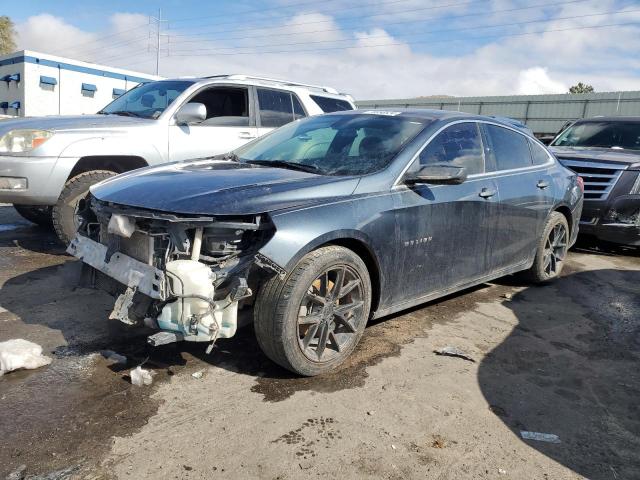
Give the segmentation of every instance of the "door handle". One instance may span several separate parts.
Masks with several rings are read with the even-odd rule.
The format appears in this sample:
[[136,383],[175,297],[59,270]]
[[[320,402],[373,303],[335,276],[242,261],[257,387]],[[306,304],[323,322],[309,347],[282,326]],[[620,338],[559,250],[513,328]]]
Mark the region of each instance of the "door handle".
[[549,183],[543,180],[539,180],[537,183],[537,188],[544,189],[548,187],[549,185]]
[[490,189],[489,189],[485,187],[480,191],[479,196],[483,198],[490,198],[494,196],[497,192],[496,190]]
[[244,139],[253,139],[257,137],[257,135],[253,134],[250,132],[240,132],[239,134],[239,138]]

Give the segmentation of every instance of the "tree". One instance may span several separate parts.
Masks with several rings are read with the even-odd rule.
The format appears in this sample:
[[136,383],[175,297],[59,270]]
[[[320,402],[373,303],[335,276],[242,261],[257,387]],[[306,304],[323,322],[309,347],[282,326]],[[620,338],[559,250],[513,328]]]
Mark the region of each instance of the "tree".
[[14,24],[11,19],[7,16],[0,16],[0,55],[2,55],[14,52],[16,49],[16,44],[15,39],[16,33],[15,29]]
[[579,82],[579,83],[569,88],[569,93],[574,94],[592,93],[595,91],[594,90],[593,86]]

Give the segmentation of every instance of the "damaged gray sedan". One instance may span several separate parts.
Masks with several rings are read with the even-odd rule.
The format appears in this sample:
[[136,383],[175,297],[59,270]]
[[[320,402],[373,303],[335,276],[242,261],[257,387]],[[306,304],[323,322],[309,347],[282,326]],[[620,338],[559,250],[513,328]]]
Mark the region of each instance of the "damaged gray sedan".
[[148,324],[160,330],[148,339],[154,345],[184,340],[212,343],[236,334],[239,310],[250,308],[259,345],[271,360],[303,376],[323,373],[341,364],[356,347],[367,322],[507,274],[524,271],[532,281],[550,281],[560,274],[568,249],[575,240],[582,206],[582,183],[575,173],[563,167],[537,140],[499,120],[453,112],[421,110],[385,111],[372,110],[337,113],[296,121],[227,155],[137,170],[97,184],[80,206],[81,228],[67,251],[86,263],[87,280],[117,296],[111,317],[129,324]]

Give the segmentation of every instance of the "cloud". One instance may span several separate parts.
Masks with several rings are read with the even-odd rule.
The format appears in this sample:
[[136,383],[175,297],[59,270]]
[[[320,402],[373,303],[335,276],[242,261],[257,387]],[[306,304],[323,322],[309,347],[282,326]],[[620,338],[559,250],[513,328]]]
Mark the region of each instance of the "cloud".
[[[448,37],[433,37],[432,43],[410,43],[404,28],[384,28],[385,16],[362,22],[357,29],[325,13],[302,11],[292,15],[276,16],[252,29],[241,23],[226,25],[215,33],[201,19],[198,27],[176,24],[161,41],[161,74],[166,76],[209,75],[225,73],[245,73],[332,86],[362,99],[403,98],[430,95],[491,95],[557,93],[580,81],[592,84],[597,91],[637,88],[640,72],[640,27],[633,25],[613,28],[591,29],[587,27],[640,20],[640,14],[606,15],[559,20],[563,18],[616,10],[616,0],[591,0],[552,9],[527,10],[515,15],[496,12],[525,5],[522,1],[493,0],[487,10],[492,16],[462,19],[430,24],[424,29],[453,28],[500,23],[516,18],[520,21],[543,18],[550,21],[502,29],[452,32]],[[111,16],[105,31],[89,32],[72,25],[69,20],[45,14],[32,17],[17,26],[20,47],[151,73],[154,73],[155,53],[146,16],[133,13],[118,13]],[[405,15],[409,5],[419,9],[423,1],[409,0],[388,15]],[[362,14],[381,11],[373,2],[369,8],[361,7]],[[454,15],[469,12],[469,7],[450,7]],[[544,29],[578,28],[582,29],[557,32],[537,33]],[[502,33],[532,33],[528,35],[498,37]],[[352,16],[360,10],[351,10],[344,15]]]
[[543,94],[566,93],[568,89],[566,85],[558,81],[551,79],[546,68],[538,67],[534,67],[521,71],[519,74],[517,90],[517,94]]

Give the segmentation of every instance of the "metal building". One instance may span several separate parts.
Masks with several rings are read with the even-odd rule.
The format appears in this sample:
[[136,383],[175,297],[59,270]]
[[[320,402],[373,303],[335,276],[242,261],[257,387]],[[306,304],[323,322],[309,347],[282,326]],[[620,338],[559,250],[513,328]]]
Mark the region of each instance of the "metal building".
[[357,102],[358,108],[422,108],[452,110],[476,114],[501,116],[513,118],[525,123],[538,136],[551,135],[555,133],[569,120],[602,115],[621,116],[640,116],[640,91],[598,93],[512,96],[460,97],[427,97],[407,99],[383,100],[366,100]]
[[95,113],[115,98],[136,85],[160,78],[152,75],[73,60],[37,52],[24,50],[0,57],[0,116],[30,116]]

